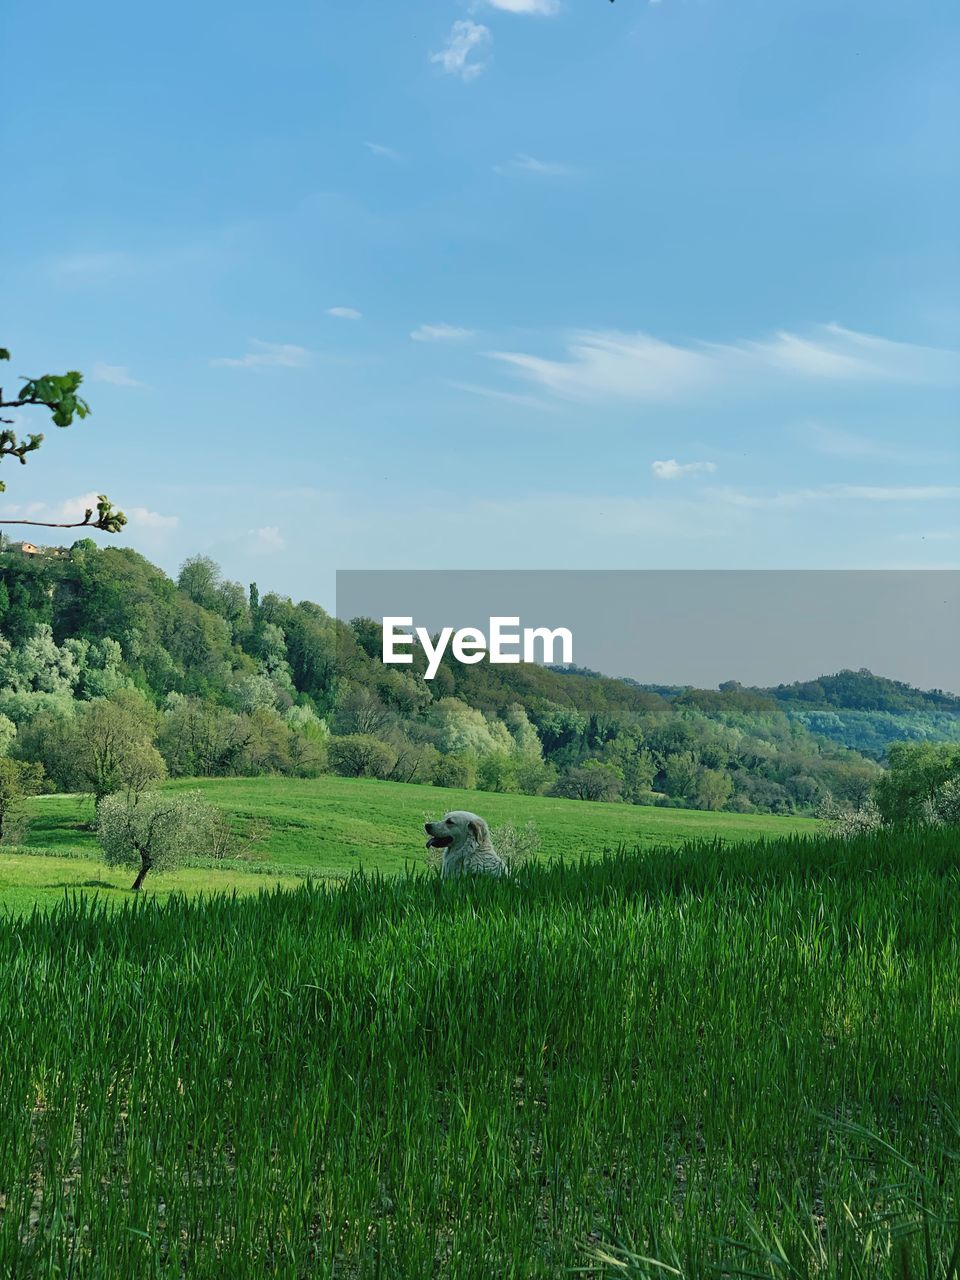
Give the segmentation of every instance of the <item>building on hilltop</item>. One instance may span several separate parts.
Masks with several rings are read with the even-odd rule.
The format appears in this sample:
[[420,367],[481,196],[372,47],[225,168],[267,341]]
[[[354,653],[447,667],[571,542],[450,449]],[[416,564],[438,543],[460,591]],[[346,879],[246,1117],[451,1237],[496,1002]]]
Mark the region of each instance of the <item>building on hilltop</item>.
[[69,556],[69,549],[61,547],[40,547],[28,541],[12,542],[4,539],[0,544],[0,550],[8,552],[19,552],[24,555],[31,556],[47,556],[60,558]]

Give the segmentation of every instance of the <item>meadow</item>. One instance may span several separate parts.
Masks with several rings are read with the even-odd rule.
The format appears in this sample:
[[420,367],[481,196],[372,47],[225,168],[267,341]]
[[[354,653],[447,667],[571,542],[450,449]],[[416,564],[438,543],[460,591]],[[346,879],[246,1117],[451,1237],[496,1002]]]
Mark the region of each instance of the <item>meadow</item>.
[[[190,867],[147,878],[146,892],[258,891],[265,875],[288,887],[297,877],[342,878],[360,869],[392,874],[426,867],[422,822],[455,807],[478,811],[493,825],[535,823],[543,858],[597,856],[620,847],[678,846],[697,838],[739,841],[817,832],[821,825],[812,819],[708,812],[467,791],[327,775],[312,781],[279,777],[185,780],[166,784],[177,789],[200,789],[204,797],[230,814],[243,845],[243,857],[219,861],[198,858]],[[134,876],[104,866],[91,828],[93,809],[90,799],[65,794],[37,797],[29,806],[30,824],[22,850],[0,852],[0,908],[21,910],[34,902],[52,905],[73,889],[99,893],[104,899],[123,898]]]
[[82,895],[1,924],[0,950],[0,1276],[74,1279],[371,1277],[503,1278],[721,1276],[955,1279],[960,1261],[960,918],[960,851],[955,831],[938,829],[845,842],[831,838],[691,843],[522,867],[514,881],[453,885],[425,875],[353,875],[335,887],[315,881],[242,898],[142,897],[115,910]]

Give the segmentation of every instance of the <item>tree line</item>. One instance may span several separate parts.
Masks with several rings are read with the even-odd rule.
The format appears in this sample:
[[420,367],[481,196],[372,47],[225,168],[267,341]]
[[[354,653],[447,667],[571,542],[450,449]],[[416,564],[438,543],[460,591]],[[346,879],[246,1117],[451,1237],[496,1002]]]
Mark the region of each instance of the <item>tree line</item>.
[[0,554],[0,756],[41,768],[48,785],[102,796],[170,776],[341,773],[447,786],[748,812],[812,813],[828,799],[858,808],[870,793],[881,769],[862,754],[813,734],[787,714],[777,697],[730,683],[717,690],[656,691],[582,671],[557,671],[533,665],[465,666],[445,660],[433,682],[423,681],[424,655],[404,669],[382,665],[380,629],[372,620],[337,621],[319,607],[227,580],[211,559],[192,556],[173,580],[130,548],[101,548],[88,537],[57,553],[26,554],[14,544]]

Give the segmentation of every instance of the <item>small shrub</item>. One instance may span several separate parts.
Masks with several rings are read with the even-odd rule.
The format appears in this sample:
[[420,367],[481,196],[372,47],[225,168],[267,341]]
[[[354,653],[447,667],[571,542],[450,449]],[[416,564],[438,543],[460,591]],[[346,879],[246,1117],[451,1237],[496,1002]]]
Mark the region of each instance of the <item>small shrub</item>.
[[498,853],[512,869],[533,859],[540,852],[540,839],[538,830],[535,822],[529,820],[522,828],[510,823],[502,824],[492,831],[492,842]]
[[853,808],[839,805],[831,799],[826,799],[819,807],[817,816],[828,822],[832,834],[843,839],[851,839],[877,830],[882,824],[882,817],[879,809],[873,800],[868,800],[858,808]]
[[226,811],[217,807],[211,807],[206,817],[205,836],[202,852],[207,856],[218,860],[235,859],[250,859],[254,853],[253,846],[266,840],[271,832],[270,824],[262,819],[254,818],[239,826]]

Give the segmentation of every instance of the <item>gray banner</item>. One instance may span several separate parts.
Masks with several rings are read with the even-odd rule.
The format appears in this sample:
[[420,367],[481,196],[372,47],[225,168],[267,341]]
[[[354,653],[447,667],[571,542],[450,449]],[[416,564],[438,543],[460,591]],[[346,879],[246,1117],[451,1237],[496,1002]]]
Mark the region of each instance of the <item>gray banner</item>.
[[476,628],[489,642],[492,618],[519,619],[508,631],[538,628],[566,628],[572,633],[572,663],[612,676],[631,677],[643,683],[711,688],[731,678],[746,685],[769,686],[860,667],[922,688],[960,692],[960,570],[902,571],[440,571],[339,571],[337,577],[336,613],[340,619],[406,617],[416,626],[433,636],[444,628]]

